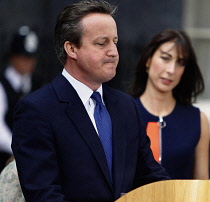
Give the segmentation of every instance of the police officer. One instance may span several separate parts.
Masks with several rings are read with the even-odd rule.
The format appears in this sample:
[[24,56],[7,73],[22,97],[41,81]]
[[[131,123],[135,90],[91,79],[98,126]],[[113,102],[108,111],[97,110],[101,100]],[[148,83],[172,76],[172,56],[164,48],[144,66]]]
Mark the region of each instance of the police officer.
[[11,145],[12,132],[13,114],[16,102],[23,96],[36,89],[42,85],[36,82],[33,76],[34,71],[37,63],[37,54],[39,41],[38,40],[38,35],[28,26],[21,26],[16,34],[15,33],[12,39],[9,53],[8,64],[6,68],[0,76],[0,173],[5,165],[5,163],[12,154]]

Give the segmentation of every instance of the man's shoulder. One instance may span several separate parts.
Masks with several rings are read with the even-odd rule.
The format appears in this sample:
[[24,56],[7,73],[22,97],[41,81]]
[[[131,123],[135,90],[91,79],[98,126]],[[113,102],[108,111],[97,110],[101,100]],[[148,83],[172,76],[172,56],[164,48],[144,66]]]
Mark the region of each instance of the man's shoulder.
[[46,84],[42,87],[30,93],[19,100],[19,102],[29,102],[38,104],[39,103],[46,102],[49,98],[50,100],[50,98],[53,93],[52,86],[49,82],[48,84]]
[[125,99],[134,100],[132,96],[130,95],[129,94],[117,89],[104,85],[103,88],[106,95],[108,94],[113,96],[114,97],[120,98],[121,99]]
[[42,98],[47,97],[53,94],[54,94],[54,86],[57,85],[52,83],[56,83],[56,81],[60,76],[60,74],[58,75],[51,81],[50,81],[41,87],[36,90],[35,90],[25,97],[28,99],[38,98],[40,97]]

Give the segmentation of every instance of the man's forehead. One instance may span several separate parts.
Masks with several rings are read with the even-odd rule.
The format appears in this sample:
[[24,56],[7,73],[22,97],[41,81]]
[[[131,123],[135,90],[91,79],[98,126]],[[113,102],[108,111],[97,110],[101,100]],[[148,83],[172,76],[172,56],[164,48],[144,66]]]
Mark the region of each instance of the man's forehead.
[[87,15],[82,18],[81,23],[83,25],[84,29],[86,29],[90,26],[103,26],[107,24],[107,25],[111,24],[115,24],[116,27],[116,24],[114,19],[111,15],[107,14],[99,13],[92,13]]

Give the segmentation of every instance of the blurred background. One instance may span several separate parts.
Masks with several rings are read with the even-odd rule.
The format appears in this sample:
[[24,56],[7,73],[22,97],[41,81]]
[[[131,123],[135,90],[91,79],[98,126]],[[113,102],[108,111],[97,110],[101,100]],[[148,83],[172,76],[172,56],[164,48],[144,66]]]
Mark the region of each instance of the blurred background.
[[[116,18],[118,26],[118,31],[119,39],[118,48],[120,55],[120,60],[117,72],[117,76],[111,81],[108,84],[115,88],[126,91],[132,81],[136,66],[144,46],[151,38],[155,34],[163,29],[170,28],[182,29],[187,32],[191,39],[197,55],[198,61],[204,77],[206,86],[205,91],[199,98],[197,104],[206,111],[208,116],[210,117],[210,102],[210,13],[210,1],[208,0],[122,0],[106,0],[109,2],[118,6],[118,10]],[[12,0],[8,1],[4,0],[0,0],[0,72],[5,68],[6,56],[11,38],[14,32],[22,25],[28,25],[37,31],[40,38],[40,43],[37,68],[35,72],[42,82],[50,82],[62,68],[55,55],[53,43],[53,32],[57,14],[67,5],[78,1],[72,0]]]

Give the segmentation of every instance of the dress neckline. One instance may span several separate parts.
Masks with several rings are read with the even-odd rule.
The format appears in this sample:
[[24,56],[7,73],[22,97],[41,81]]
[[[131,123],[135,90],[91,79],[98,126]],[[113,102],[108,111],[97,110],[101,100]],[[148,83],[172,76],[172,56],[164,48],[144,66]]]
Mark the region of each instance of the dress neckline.
[[[151,113],[145,108],[143,104],[139,98],[137,98],[138,101],[143,110],[151,116],[155,118],[158,118],[159,120],[159,116],[157,116]],[[162,116],[163,119],[167,118],[173,115],[174,112],[177,106],[177,101],[172,111],[170,111],[172,112],[167,115],[165,116]]]

